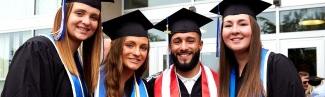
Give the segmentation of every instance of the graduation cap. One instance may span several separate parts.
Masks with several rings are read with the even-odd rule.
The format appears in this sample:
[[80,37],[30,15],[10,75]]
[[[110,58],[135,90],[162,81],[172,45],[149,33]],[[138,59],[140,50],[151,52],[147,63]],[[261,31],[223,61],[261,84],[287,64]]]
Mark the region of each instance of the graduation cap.
[[144,37],[148,37],[148,30],[152,28],[153,28],[153,24],[144,16],[140,10],[135,10],[137,11],[134,11],[124,15],[102,23],[103,28],[103,32],[107,35],[113,40],[120,37],[127,36],[133,36]]
[[218,14],[223,16],[224,17],[228,16],[229,15],[246,14],[247,14],[256,18],[256,14],[257,15],[266,9],[270,6],[271,6],[271,4],[263,1],[261,0],[224,0],[220,3],[210,11],[210,12]]
[[308,83],[313,86],[318,86],[321,82],[321,81],[325,79],[323,78],[322,78],[315,76],[311,76],[307,78],[309,79]]
[[66,31],[66,27],[65,24],[67,11],[66,7],[67,9],[66,3],[78,2],[81,3],[88,5],[95,8],[99,10],[101,10],[101,2],[114,2],[114,0],[62,0],[61,5],[62,8],[61,9],[62,14],[61,15],[61,21],[60,28],[57,33],[53,33],[56,35],[53,36],[54,40],[59,40],[63,39],[65,33],[64,32]]
[[155,28],[162,31],[170,30],[172,35],[175,33],[179,33],[194,32],[200,33],[198,34],[201,35],[200,27],[201,27],[206,24],[212,21],[213,20],[209,18],[192,11],[184,8],[181,9],[169,16],[165,19],[156,24],[154,27]]
[[67,3],[76,2],[84,3],[85,4],[95,8],[101,10],[101,2],[113,2],[114,4],[114,0],[67,0]]

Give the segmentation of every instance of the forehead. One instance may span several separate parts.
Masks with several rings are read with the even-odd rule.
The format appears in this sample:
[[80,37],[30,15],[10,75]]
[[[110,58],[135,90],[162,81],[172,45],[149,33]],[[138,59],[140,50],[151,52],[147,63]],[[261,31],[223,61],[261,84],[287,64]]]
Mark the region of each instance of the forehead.
[[250,16],[246,14],[238,14],[236,15],[229,15],[223,18],[223,21],[227,22],[228,21],[232,21],[245,20],[249,20],[250,18],[249,19]]
[[126,36],[125,38],[125,42],[130,42],[143,43],[148,44],[149,41],[147,37],[143,37],[133,36]]
[[176,33],[172,35],[171,38],[171,39],[178,38],[186,38],[189,37],[198,38],[201,36],[196,32],[184,32],[186,33],[178,32],[173,32]]
[[72,10],[73,8],[73,10],[77,9],[81,9],[94,13],[99,14],[100,12],[101,11],[97,9],[86,4],[77,2],[73,2]]

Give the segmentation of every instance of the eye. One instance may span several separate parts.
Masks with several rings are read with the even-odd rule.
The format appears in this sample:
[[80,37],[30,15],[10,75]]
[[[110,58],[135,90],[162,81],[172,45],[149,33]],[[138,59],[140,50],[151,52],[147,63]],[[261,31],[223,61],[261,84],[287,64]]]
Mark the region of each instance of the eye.
[[171,41],[173,42],[171,43],[176,44],[180,44],[181,43],[181,39],[177,38]]
[[249,24],[247,23],[241,23],[238,25],[243,26],[247,26]]
[[143,45],[140,47],[141,51],[147,51],[148,50],[148,46]]
[[232,25],[230,24],[224,24],[224,27],[227,28],[232,27]]
[[196,42],[195,41],[195,39],[193,38],[189,38],[188,37],[187,42],[192,43]]
[[133,48],[134,46],[134,45],[130,43],[126,43],[125,46],[128,48]]
[[84,15],[84,12],[82,10],[78,10],[74,12],[76,15],[80,17]]
[[94,21],[98,21],[99,20],[99,16],[97,15],[92,15],[91,14],[90,19]]

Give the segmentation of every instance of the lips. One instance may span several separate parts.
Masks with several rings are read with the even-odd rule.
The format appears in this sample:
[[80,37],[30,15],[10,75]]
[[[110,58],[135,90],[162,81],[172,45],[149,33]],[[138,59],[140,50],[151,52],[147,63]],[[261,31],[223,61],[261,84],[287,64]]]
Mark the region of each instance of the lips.
[[180,61],[181,60],[185,61],[191,58],[192,56],[191,57],[192,53],[188,52],[186,53],[178,53],[177,55]]
[[129,58],[129,60],[131,63],[138,64],[141,62],[141,59],[133,58]]
[[241,37],[236,37],[234,38],[229,39],[233,42],[239,42],[244,39]]
[[86,32],[90,30],[89,28],[82,27],[78,27],[76,28],[82,32]]

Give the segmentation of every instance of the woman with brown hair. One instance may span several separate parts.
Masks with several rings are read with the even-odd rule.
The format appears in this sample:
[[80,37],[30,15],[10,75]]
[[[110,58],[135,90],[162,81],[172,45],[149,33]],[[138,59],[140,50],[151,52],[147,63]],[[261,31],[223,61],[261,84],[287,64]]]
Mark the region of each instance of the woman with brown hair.
[[289,97],[304,97],[304,92],[299,77],[295,68],[292,62],[288,58],[281,54],[277,54],[270,51],[266,49],[262,48],[260,37],[260,30],[256,20],[256,15],[260,13],[271,5],[271,4],[265,2],[260,0],[224,0],[211,11],[211,12],[219,14],[223,16],[222,22],[221,33],[220,63],[220,80],[219,97]]
[[[63,0],[61,8],[57,12],[52,30],[52,35],[37,36],[30,39],[23,44],[16,52],[10,65],[9,70],[1,97],[87,97],[94,92],[97,82],[97,78],[100,60],[102,36],[101,29],[101,16],[100,12],[101,4],[101,0],[71,0],[66,2]],[[82,48],[82,58],[79,58],[78,48]]]
[[152,28],[153,26],[149,20],[138,10],[135,11],[105,22],[103,24],[103,29],[104,33],[108,35],[111,39],[111,47],[106,60],[106,64],[102,66],[100,70],[99,85],[95,93],[95,97],[146,97],[148,96],[145,83],[141,78],[142,74],[144,73],[147,68],[148,63],[149,45],[149,41],[148,30]]

